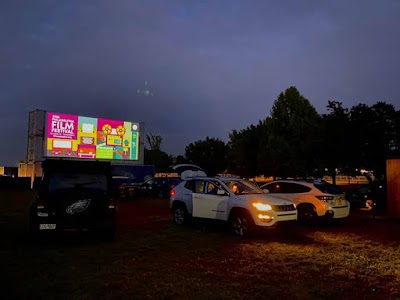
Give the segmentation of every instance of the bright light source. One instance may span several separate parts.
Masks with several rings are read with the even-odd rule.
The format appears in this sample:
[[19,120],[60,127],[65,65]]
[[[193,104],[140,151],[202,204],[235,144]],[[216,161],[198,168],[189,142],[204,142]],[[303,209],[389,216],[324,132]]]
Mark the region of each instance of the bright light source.
[[253,204],[252,202],[252,206],[256,208],[257,210],[262,211],[268,211],[272,210],[272,209],[271,205],[258,202],[254,202]]
[[325,201],[330,201],[334,199],[334,196],[317,195],[316,195],[315,197],[320,200]]
[[258,216],[259,219],[262,219],[269,220],[274,218],[268,215],[264,215],[260,214]]
[[274,218],[271,216],[262,214],[258,214],[258,216],[257,216],[260,221],[264,223],[268,223],[272,222]]

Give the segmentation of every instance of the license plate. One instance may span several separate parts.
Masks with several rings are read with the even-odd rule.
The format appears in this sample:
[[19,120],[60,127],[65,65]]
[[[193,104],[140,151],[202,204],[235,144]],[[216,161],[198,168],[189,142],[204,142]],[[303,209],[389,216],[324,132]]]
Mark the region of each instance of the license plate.
[[56,229],[56,224],[40,224],[39,227],[40,230],[52,230]]

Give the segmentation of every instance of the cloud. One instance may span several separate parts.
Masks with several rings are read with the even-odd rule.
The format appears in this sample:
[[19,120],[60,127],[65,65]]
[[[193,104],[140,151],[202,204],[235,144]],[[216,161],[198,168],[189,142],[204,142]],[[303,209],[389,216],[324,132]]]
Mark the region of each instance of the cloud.
[[[296,85],[300,91],[320,112],[324,112],[328,100],[333,99],[343,102],[348,107],[358,102],[372,104],[379,100],[399,105],[397,96],[400,43],[395,37],[400,35],[399,2],[390,0],[354,2],[342,1],[251,1],[233,0],[219,1],[177,0],[65,1],[39,0],[24,2],[23,7],[15,1],[2,2],[0,9],[0,34],[3,38],[0,50],[0,90],[8,96],[1,96],[0,126],[14,128],[13,132],[1,132],[0,140],[13,141],[0,152],[8,163],[18,161],[25,153],[27,113],[36,108],[84,115],[143,121],[150,132],[163,134],[165,149],[172,153],[182,153],[187,143],[209,135],[227,139],[230,129],[241,129],[266,117],[279,93],[290,85]],[[141,97],[136,92],[148,80],[157,92],[154,97]]]

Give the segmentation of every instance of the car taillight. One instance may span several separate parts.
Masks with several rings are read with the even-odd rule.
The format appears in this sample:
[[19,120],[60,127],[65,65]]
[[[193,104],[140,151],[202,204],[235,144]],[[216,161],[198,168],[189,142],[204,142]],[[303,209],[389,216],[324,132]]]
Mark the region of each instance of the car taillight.
[[334,199],[334,196],[327,196],[323,195],[325,196],[314,196],[318,199],[324,201],[329,201]]
[[176,192],[173,188],[170,193],[170,196],[173,197],[176,193]]

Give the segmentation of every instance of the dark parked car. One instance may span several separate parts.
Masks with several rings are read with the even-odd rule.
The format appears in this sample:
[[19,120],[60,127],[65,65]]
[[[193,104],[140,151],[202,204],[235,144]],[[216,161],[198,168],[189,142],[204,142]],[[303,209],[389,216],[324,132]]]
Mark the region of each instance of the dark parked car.
[[51,160],[47,160],[42,163],[43,171],[43,179],[40,184],[37,197],[33,202],[30,209],[29,230],[30,234],[34,237],[43,232],[66,231],[94,231],[101,232],[103,237],[107,239],[113,239],[115,235],[116,224],[116,207],[112,197],[111,180],[111,172],[110,163],[106,162]]
[[374,181],[367,185],[359,187],[359,188],[346,191],[346,198],[351,204],[351,208],[362,209],[375,209],[386,210],[386,184],[378,181]]
[[130,187],[137,185],[138,183],[133,182],[131,181],[133,180],[128,177],[118,176],[113,176],[112,181],[112,189],[115,196],[116,200],[126,200],[132,198],[137,195],[136,194],[136,189]]
[[[180,177],[181,173],[188,170],[197,171],[201,170],[201,167],[191,164],[178,164],[170,167],[170,172],[166,173],[158,173],[161,174],[165,174],[166,176],[153,177],[146,180],[146,179],[140,182],[134,180],[128,177],[120,176],[114,176],[114,189],[119,200],[128,200],[143,197],[148,197],[169,198],[171,190],[181,182],[181,178]],[[172,173],[175,177],[171,177]]]
[[140,197],[147,197],[168,198],[170,197],[170,193],[173,188],[181,182],[180,178],[172,177],[155,177],[138,184],[132,183],[126,183],[119,186],[120,199],[132,199]]

